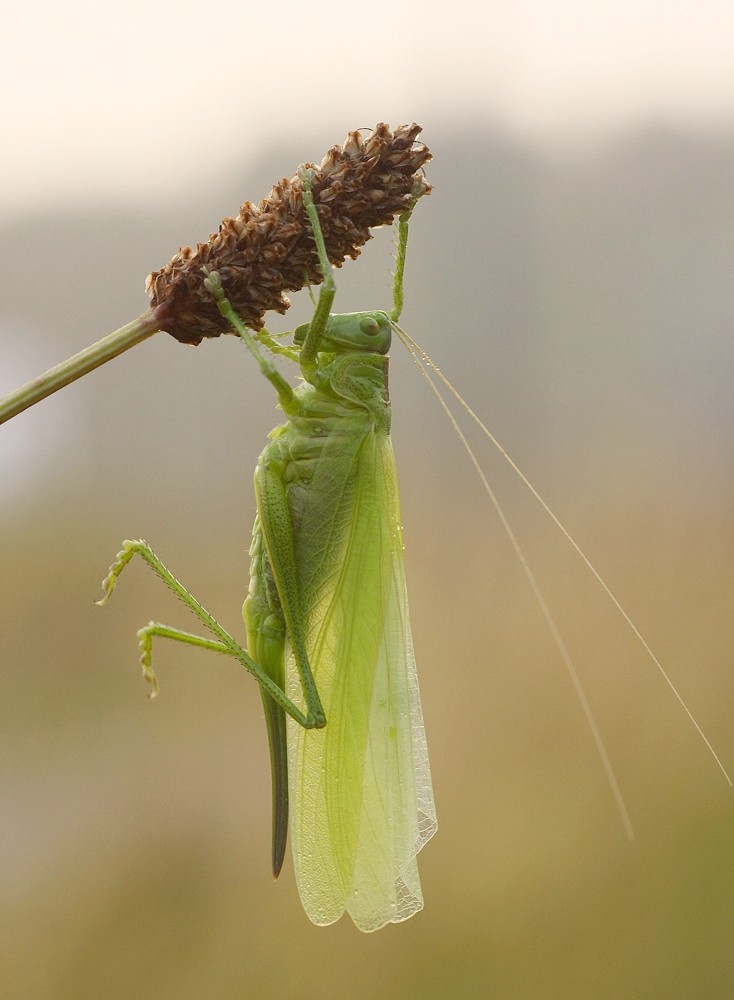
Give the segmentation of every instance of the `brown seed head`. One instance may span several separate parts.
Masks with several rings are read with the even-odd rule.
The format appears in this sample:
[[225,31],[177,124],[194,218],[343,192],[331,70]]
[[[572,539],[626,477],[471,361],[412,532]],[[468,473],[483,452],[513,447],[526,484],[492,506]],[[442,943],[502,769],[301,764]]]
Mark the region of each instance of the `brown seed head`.
[[[281,180],[258,206],[246,201],[236,218],[223,219],[218,232],[194,250],[184,247],[168,264],[148,277],[146,285],[162,328],[181,342],[197,345],[206,337],[217,336],[228,330],[210,293],[204,288],[202,268],[218,272],[230,303],[250,328],[261,329],[265,312],[273,310],[283,314],[291,304],[285,293],[322,281],[311,228],[302,205],[303,182],[300,171],[290,180]],[[421,129],[420,125],[400,126],[392,133],[386,124],[379,124],[365,137],[358,131],[350,132],[343,146],[330,149],[319,167],[307,164],[312,173],[312,193],[317,206],[329,260],[339,267],[347,257],[356,258],[362,245],[371,237],[370,228],[392,223],[394,217],[409,208],[414,199],[431,191],[420,170],[432,155],[425,146],[414,142]]]

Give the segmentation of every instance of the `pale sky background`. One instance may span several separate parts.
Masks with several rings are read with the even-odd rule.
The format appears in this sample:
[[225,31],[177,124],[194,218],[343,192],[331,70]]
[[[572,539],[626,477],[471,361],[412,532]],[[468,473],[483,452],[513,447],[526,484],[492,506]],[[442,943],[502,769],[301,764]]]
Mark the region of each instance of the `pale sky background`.
[[217,160],[241,158],[283,134],[309,134],[332,123],[339,138],[345,127],[371,126],[376,121],[494,120],[531,137],[556,142],[585,142],[608,130],[650,121],[707,126],[734,122],[734,4],[729,0],[601,0],[585,5],[576,0],[460,2],[444,5],[379,0],[357,7],[329,0],[308,6],[288,0],[272,3],[223,0],[208,8],[183,0],[134,0],[118,5],[101,5],[91,0],[71,0],[65,3],[29,2],[6,7],[0,44],[0,99],[4,143],[0,211],[11,213],[58,199],[73,200],[176,197]]

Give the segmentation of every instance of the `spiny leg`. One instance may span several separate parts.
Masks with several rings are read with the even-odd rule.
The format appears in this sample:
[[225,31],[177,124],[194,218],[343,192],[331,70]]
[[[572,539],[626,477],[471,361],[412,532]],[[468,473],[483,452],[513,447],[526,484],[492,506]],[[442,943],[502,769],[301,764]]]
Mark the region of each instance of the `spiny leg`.
[[318,213],[311,190],[312,172],[304,170],[302,174],[303,186],[303,204],[311,226],[323,280],[313,317],[301,349],[299,361],[303,372],[306,377],[315,365],[321,338],[328,322],[336,291],[333,270],[329,261]]
[[152,686],[150,697],[155,698],[158,692],[158,681],[152,666],[152,643],[153,637],[165,638],[228,655],[232,655],[231,651],[223,642],[203,637],[156,622],[151,621],[148,625],[138,630],[137,637],[139,641],[140,657],[144,677]]
[[394,324],[400,319],[404,303],[404,273],[409,230],[409,221],[418,198],[414,195],[409,208],[399,216],[398,233],[398,241],[396,257],[396,265],[393,280],[393,308],[389,316]]
[[294,396],[293,389],[277,368],[270,357],[264,352],[254,338],[252,334],[232,306],[223,289],[219,272],[205,270],[205,285],[214,297],[218,308],[221,314],[237,332],[257,362],[263,375],[271,382],[277,392],[280,404],[286,411]]
[[[137,553],[175,594],[217,638],[218,643],[195,636],[184,638],[190,634],[160,626],[166,633],[153,630],[151,636],[141,640],[141,648],[144,641],[149,645],[153,634],[157,634],[220,652],[226,652],[235,657],[256,679],[262,688],[296,721],[305,728],[315,728],[324,723],[308,709],[305,715],[287,696],[236,641],[184,587],[170,572],[144,540],[126,540],[111,567],[108,575],[103,582],[105,596],[96,603],[103,605],[108,601],[114,590],[117,580],[125,567]],[[150,676],[152,669],[148,661],[146,674]]]

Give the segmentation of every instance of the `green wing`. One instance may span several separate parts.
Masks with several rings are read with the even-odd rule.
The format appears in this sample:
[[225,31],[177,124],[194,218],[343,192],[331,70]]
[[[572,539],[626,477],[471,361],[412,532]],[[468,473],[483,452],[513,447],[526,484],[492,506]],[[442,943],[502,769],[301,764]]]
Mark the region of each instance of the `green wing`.
[[[293,857],[300,897],[308,915],[315,924],[331,924],[347,909],[358,928],[368,932],[409,917],[423,905],[416,855],[437,828],[409,622],[396,472],[390,437],[365,425],[343,452],[337,440],[318,464],[298,528],[297,553],[309,659],[328,720],[325,730],[305,730],[288,719],[288,757]],[[288,655],[287,692],[298,702],[302,698],[292,654]]]

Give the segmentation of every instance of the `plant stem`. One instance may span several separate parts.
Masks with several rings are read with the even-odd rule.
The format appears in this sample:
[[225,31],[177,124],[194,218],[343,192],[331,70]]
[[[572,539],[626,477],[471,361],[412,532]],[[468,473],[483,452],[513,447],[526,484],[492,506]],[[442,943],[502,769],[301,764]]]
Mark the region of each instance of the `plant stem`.
[[6,397],[0,400],[0,424],[4,422],[58,390],[141,342],[162,328],[160,315],[148,308],[141,316],[39,376]]

